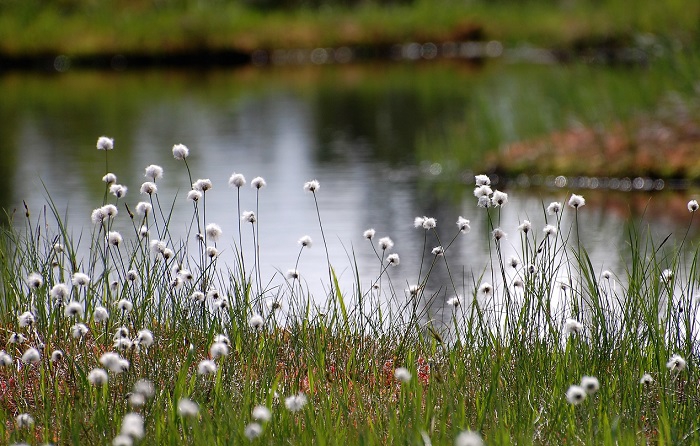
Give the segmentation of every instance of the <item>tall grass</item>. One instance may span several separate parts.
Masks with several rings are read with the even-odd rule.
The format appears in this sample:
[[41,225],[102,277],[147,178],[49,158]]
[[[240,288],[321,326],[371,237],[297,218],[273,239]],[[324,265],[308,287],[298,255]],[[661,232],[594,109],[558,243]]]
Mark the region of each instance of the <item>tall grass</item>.
[[[331,265],[316,265],[329,270],[326,296],[310,295],[302,272],[262,278],[256,233],[272,216],[245,213],[240,232],[228,238],[236,253],[232,265],[224,265],[217,255],[221,240],[206,216],[206,181],[195,179],[183,155],[182,182],[200,191],[191,195],[192,217],[187,236],[179,241],[170,234],[171,200],[152,192],[142,204],[134,205],[134,190],[118,198],[107,193],[93,215],[93,228],[79,232],[51,201],[38,209],[29,204],[0,238],[0,275],[4,297],[0,303],[0,344],[6,351],[0,373],[0,438],[4,443],[113,444],[345,444],[480,444],[459,434],[473,430],[488,444],[689,444],[697,442],[700,410],[697,374],[697,249],[686,257],[688,238],[655,240],[639,227],[630,227],[625,271],[604,272],[589,260],[576,215],[587,210],[580,201],[542,207],[548,226],[545,233],[524,222],[521,228],[499,228],[501,207],[509,205],[507,195],[491,191],[484,176],[477,192],[490,226],[485,234],[469,233],[469,221],[460,217],[456,226],[421,216],[413,223],[426,234],[426,253],[414,282],[407,290],[392,280],[392,269],[402,267],[388,239],[376,240],[372,230],[365,233],[369,247],[377,255],[377,275],[341,283]],[[491,255],[481,271],[458,274],[451,256],[456,238],[489,237]],[[566,400],[585,375],[597,378],[601,385],[576,405]],[[437,285],[430,279],[436,265],[445,263],[450,282]],[[236,185],[232,218],[238,219],[239,195],[253,192],[264,205],[264,190],[248,192]],[[116,218],[132,223],[133,233],[117,237],[112,229]],[[505,242],[520,246],[514,259],[503,259],[501,247]],[[428,251],[428,235],[435,236],[442,247]],[[254,407],[263,405],[271,410],[270,420]],[[318,221],[323,232],[322,208],[316,207]],[[352,250],[348,252],[351,267],[358,271]],[[324,191],[314,186],[311,200]],[[90,278],[81,285],[80,271]],[[696,224],[690,211],[687,225]],[[647,372],[652,380],[639,381]]]

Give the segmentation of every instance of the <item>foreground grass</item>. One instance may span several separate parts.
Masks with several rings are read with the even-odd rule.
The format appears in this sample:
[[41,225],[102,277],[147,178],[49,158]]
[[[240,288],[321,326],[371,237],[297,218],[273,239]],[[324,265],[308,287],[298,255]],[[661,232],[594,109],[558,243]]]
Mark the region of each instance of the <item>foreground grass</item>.
[[0,52],[13,55],[51,53],[78,55],[125,53],[165,54],[179,51],[231,49],[250,52],[257,49],[389,44],[410,41],[435,41],[464,40],[476,29],[481,29],[485,38],[502,40],[509,44],[527,42],[532,44],[567,48],[581,43],[585,46],[599,44],[630,45],[638,34],[651,33],[688,43],[697,37],[697,18],[700,13],[698,2],[686,0],[661,1],[643,0],[631,8],[624,0],[607,0],[603,2],[577,2],[555,5],[542,1],[467,2],[451,0],[418,0],[409,4],[384,6],[367,1],[353,8],[331,7],[327,8],[261,11],[236,2],[174,2],[159,4],[143,1],[117,2],[48,2],[7,0],[0,3]]
[[[591,264],[578,234],[578,212],[586,212],[581,198],[572,194],[569,207],[552,203],[545,234],[523,222],[520,234],[509,238],[521,247],[515,259],[502,259],[499,215],[508,197],[483,185],[477,189],[493,234],[468,234],[469,222],[460,217],[456,227],[419,216],[414,225],[429,241],[434,235],[443,246],[427,256],[413,286],[404,293],[392,283],[393,269],[401,267],[389,241],[365,234],[378,259],[378,277],[355,277],[355,284],[340,284],[329,264],[328,296],[310,296],[299,273],[288,273],[286,277],[261,278],[258,253],[239,251],[233,266],[220,263],[216,247],[221,233],[206,218],[206,180],[192,181],[185,156],[181,176],[193,185],[191,233],[183,240],[173,240],[168,214],[152,184],[143,184],[145,201],[135,205],[116,187],[106,187],[104,203],[94,212],[92,235],[76,237],[49,201],[48,214],[16,216],[16,226],[6,230],[0,252],[3,298],[0,316],[0,343],[6,352],[0,372],[0,438],[6,443],[141,444],[348,444],[481,444],[481,440],[459,435],[473,430],[488,444],[689,444],[697,442],[700,394],[697,372],[697,254],[681,255],[686,239],[657,241],[631,227],[625,270],[611,273]],[[450,267],[450,248],[460,237],[491,237],[492,254],[481,271],[436,287],[428,280],[437,264]],[[566,399],[585,375],[598,378],[600,385],[589,388],[589,396],[573,404]],[[232,237],[239,249],[244,234],[257,234],[258,219],[244,211],[241,231]],[[133,222],[134,234],[122,236],[113,232],[115,218]],[[427,318],[427,305],[443,307],[447,318]],[[322,191],[313,180],[305,185],[311,200]],[[263,180],[255,179],[253,191],[264,204]],[[242,177],[232,177],[234,195],[244,193]],[[688,221],[690,229],[697,203],[690,201]],[[300,257],[311,239],[301,238]],[[152,182],[158,181],[157,168],[151,166]],[[321,234],[323,209],[317,209]],[[120,197],[108,199],[108,189]]]

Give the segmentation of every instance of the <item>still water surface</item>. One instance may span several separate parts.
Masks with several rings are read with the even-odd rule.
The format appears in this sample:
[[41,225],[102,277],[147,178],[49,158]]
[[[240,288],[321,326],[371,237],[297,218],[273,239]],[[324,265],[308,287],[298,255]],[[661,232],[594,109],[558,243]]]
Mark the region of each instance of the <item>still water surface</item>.
[[[461,293],[470,293],[489,262],[488,221],[472,194],[474,173],[481,173],[478,165],[458,166],[431,158],[431,143],[438,147],[452,127],[482,111],[503,124],[504,138],[518,137],[517,104],[508,102],[519,83],[544,75],[567,76],[556,67],[518,69],[506,66],[476,69],[460,66],[417,67],[397,65],[286,71],[247,70],[211,72],[68,73],[59,76],[13,75],[0,78],[0,115],[2,167],[0,203],[6,210],[21,209],[23,199],[36,212],[46,201],[45,185],[60,210],[65,211],[74,235],[89,231],[91,210],[103,204],[104,184],[100,181],[107,167],[129,190],[125,200],[132,208],[144,198],[138,195],[146,166],[157,163],[165,168],[165,177],[158,181],[160,202],[166,208],[175,203],[171,227],[174,233],[186,238],[193,205],[184,199],[190,185],[184,164],[171,156],[172,144],[181,143],[190,147],[189,165],[193,178],[210,178],[215,186],[207,195],[206,220],[220,225],[225,233],[218,245],[225,261],[231,259],[239,221],[235,192],[226,184],[232,172],[264,177],[268,184],[259,194],[259,238],[263,281],[294,267],[299,251],[298,238],[309,234],[315,245],[300,256],[299,270],[313,292],[321,297],[328,283],[325,257],[313,196],[303,191],[303,183],[314,178],[322,184],[317,196],[331,259],[346,291],[354,284],[352,258],[356,259],[364,288],[377,276],[378,260],[362,232],[369,228],[392,238],[402,263],[390,273],[399,291],[416,282],[424,246],[424,231],[413,227],[414,216],[435,216],[444,245],[457,233],[456,219],[461,215],[472,221],[472,232],[460,236],[446,254]],[[588,199],[579,215],[583,238],[596,268],[624,274],[627,224],[643,219],[660,238],[673,231],[681,236],[690,217],[684,209],[688,193],[630,193],[577,190]],[[537,233],[545,225],[543,206],[552,201],[566,201],[571,191],[566,188],[521,188],[500,184],[511,198],[500,214],[500,225],[509,235],[504,245],[505,257],[516,254],[521,242],[516,229],[523,219],[530,219]],[[439,264],[430,291],[439,291],[439,304],[453,295],[443,264]],[[95,150],[95,139],[104,134],[116,140],[106,168],[104,153]],[[494,149],[487,137],[466,139],[464,150],[479,153]],[[241,192],[242,210],[255,210],[255,191],[248,186]],[[125,234],[134,233],[125,212],[121,213],[116,227]],[[243,251],[252,256],[254,242],[245,226]],[[499,96],[493,88],[492,78],[501,78],[505,90]],[[494,107],[481,110],[483,98],[493,94]],[[427,257],[438,241],[431,236],[425,245]],[[545,128],[562,124],[547,118]],[[543,94],[544,107],[555,107]],[[571,224],[571,211],[562,224]]]

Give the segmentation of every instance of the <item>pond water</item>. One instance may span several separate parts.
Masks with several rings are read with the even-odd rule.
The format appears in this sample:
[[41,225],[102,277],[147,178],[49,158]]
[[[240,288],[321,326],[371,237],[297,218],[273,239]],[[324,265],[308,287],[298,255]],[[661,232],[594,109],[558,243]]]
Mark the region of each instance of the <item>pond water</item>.
[[[651,72],[602,68],[517,66],[415,65],[398,64],[323,68],[251,69],[200,72],[64,73],[60,75],[12,74],[0,78],[0,207],[21,210],[23,199],[36,215],[49,195],[66,215],[73,234],[89,233],[91,210],[101,205],[104,193],[105,153],[95,150],[96,138],[105,134],[115,139],[115,149],[109,153],[108,167],[129,190],[125,200],[132,208],[144,198],[138,194],[147,164],[161,164],[166,174],[158,181],[160,202],[168,210],[173,202],[172,233],[185,237],[192,217],[192,204],[184,200],[190,185],[185,165],[171,156],[172,144],[181,143],[190,147],[189,167],[194,178],[210,178],[215,186],[207,195],[206,220],[221,225],[224,235],[218,245],[224,260],[231,258],[238,232],[236,193],[227,184],[232,171],[265,178],[268,186],[259,192],[260,259],[263,281],[294,267],[299,251],[298,238],[310,235],[315,245],[302,253],[298,268],[313,294],[322,296],[328,285],[326,262],[313,196],[303,191],[304,182],[317,178],[321,186],[317,198],[331,260],[346,291],[352,289],[355,260],[364,286],[369,287],[379,271],[378,259],[362,232],[369,228],[392,238],[402,263],[390,273],[397,290],[416,283],[425,246],[426,259],[438,241],[413,226],[414,216],[435,216],[443,245],[457,234],[457,217],[471,219],[472,232],[459,236],[447,253],[459,293],[470,293],[489,263],[488,222],[485,210],[478,208],[472,192],[481,156],[503,142],[572,124],[606,119],[613,111],[623,117],[649,106],[666,90]],[[509,192],[509,201],[500,214],[500,226],[510,235],[504,245],[506,259],[520,248],[516,227],[527,218],[539,234],[546,221],[542,206],[552,201],[566,201],[572,190],[585,196],[588,202],[579,214],[581,233],[596,268],[624,274],[627,224],[642,218],[661,239],[672,232],[681,237],[690,218],[685,206],[693,191],[621,192],[550,187],[526,188],[502,181],[495,186]],[[465,165],[458,166],[439,156],[442,144],[453,143],[463,134]],[[442,301],[454,295],[445,267],[439,266],[430,285]],[[579,83],[581,89],[610,99],[609,108],[591,107],[595,99],[567,91],[566,82]],[[241,210],[256,210],[256,193],[248,186],[241,191]],[[253,244],[249,229],[244,228],[243,252],[252,256]],[[116,227],[125,234],[134,232],[124,211]],[[638,96],[619,89],[623,85],[639,88],[653,84]],[[563,220],[570,225],[571,212]],[[458,131],[467,122],[465,134]]]

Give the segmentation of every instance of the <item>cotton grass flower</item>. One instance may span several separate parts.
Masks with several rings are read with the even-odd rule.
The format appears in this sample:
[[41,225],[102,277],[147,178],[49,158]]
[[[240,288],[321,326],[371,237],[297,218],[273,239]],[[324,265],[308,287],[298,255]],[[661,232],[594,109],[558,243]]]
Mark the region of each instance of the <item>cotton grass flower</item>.
[[264,320],[262,316],[258,314],[253,314],[255,315],[251,316],[248,322],[249,327],[255,330],[258,330],[262,328],[264,324]]
[[206,231],[207,237],[213,241],[218,241],[222,234],[222,230],[221,230],[220,226],[214,223],[211,223],[206,226]]
[[39,363],[41,359],[40,351],[33,347],[29,347],[24,353],[21,358],[23,363],[30,364],[35,364]]
[[677,373],[682,371],[686,368],[687,364],[685,359],[679,355],[675,354],[674,353],[666,364],[666,366],[669,370],[669,371],[673,373]]
[[285,276],[288,278],[286,279],[298,279],[300,275],[298,270],[294,269],[290,269],[286,272]]
[[112,442],[112,446],[133,446],[133,439],[126,435],[120,434],[115,437],[114,438]]
[[262,434],[263,430],[261,425],[256,422],[247,424],[244,430],[244,435],[251,441],[257,438]]
[[189,155],[189,150],[185,145],[181,144],[175,144],[172,149],[172,153],[175,159],[180,160],[185,160]]
[[71,281],[74,286],[82,287],[86,286],[90,284],[90,277],[86,274],[79,272],[77,272],[72,275]]
[[219,334],[214,337],[214,343],[222,343],[228,346],[232,345],[231,344],[229,337],[223,334]]
[[587,395],[585,389],[577,385],[573,385],[569,387],[566,393],[566,398],[569,403],[573,405],[577,405],[584,401]]
[[477,186],[481,186],[485,185],[488,186],[492,183],[487,175],[476,175],[475,178],[475,183]]
[[393,253],[389,255],[388,255],[386,259],[387,263],[392,266],[398,266],[400,263],[400,259],[398,254],[397,253]]
[[569,318],[564,322],[563,332],[565,336],[572,334],[579,334],[583,331],[584,325],[579,322],[573,319]]
[[110,185],[116,183],[117,179],[116,175],[115,174],[110,172],[110,173],[105,174],[102,178],[102,181],[107,184]]
[[478,198],[477,205],[480,208],[489,208],[491,204],[490,198],[487,196],[482,196]]
[[581,380],[581,386],[589,396],[595,394],[599,390],[600,386],[599,380],[595,377],[591,376],[583,376]]
[[8,339],[8,343],[11,344],[23,344],[26,340],[25,336],[20,333],[13,332],[9,337]]
[[109,231],[107,234],[107,243],[110,245],[115,246],[119,246],[123,241],[123,239],[120,233],[116,231]]
[[363,232],[363,237],[369,240],[372,240],[374,237],[376,233],[375,229],[371,228],[366,230]]
[[608,280],[612,277],[612,273],[608,270],[606,270],[602,272],[601,277],[606,280]]
[[128,190],[126,186],[118,184],[112,184],[109,189],[110,193],[112,193],[115,197],[119,198],[123,198],[126,194]]
[[207,191],[212,189],[213,187],[211,180],[207,179],[198,179],[192,185],[192,189],[200,192],[204,193]]
[[83,306],[80,302],[74,301],[70,301],[66,306],[64,310],[64,315],[67,317],[78,317],[76,316],[82,317],[84,311]]
[[[100,364],[101,364],[109,370],[113,372],[118,374],[124,372],[128,370],[130,365],[129,361],[121,357],[118,353],[114,352],[107,352],[102,354],[99,360]],[[126,337],[121,339],[127,339]]]
[[692,200],[688,202],[687,207],[689,211],[693,213],[695,212],[699,209],[699,205],[697,201],[698,200]]
[[19,415],[15,418],[16,424],[19,429],[28,428],[32,427],[35,422],[34,418],[29,414],[27,413],[23,413]]
[[468,430],[462,432],[455,438],[454,445],[457,446],[483,446],[484,442],[478,432]]
[[54,350],[51,355],[51,357],[50,359],[53,364],[62,360],[64,356],[64,353],[60,350]]
[[661,280],[665,283],[669,283],[672,279],[674,274],[672,270],[668,269],[664,269],[666,270],[663,270],[661,276]]
[[641,377],[640,382],[640,384],[647,386],[652,384],[654,381],[653,377],[650,374],[646,373]]
[[43,284],[43,278],[39,273],[33,272],[27,276],[26,282],[30,289],[34,290],[40,288]]
[[580,196],[581,195],[572,194],[568,202],[568,205],[576,209],[585,205],[585,201],[584,197]]
[[55,284],[50,291],[50,295],[53,300],[57,303],[61,303],[69,296],[70,292],[69,288],[64,284]]
[[255,223],[257,219],[256,218],[255,212],[251,211],[244,211],[241,216],[241,220],[250,223]]
[[485,185],[481,185],[481,186],[476,187],[473,192],[474,196],[479,199],[482,198],[487,198],[490,202],[489,196],[493,195],[493,191],[489,186]]
[[11,356],[3,350],[0,350],[0,367],[8,367],[13,364],[13,360]]
[[379,248],[384,251],[392,249],[394,245],[394,242],[388,237],[384,237],[379,239],[378,244]]
[[312,240],[310,236],[306,235],[305,235],[298,240],[298,244],[299,244],[303,247],[310,248],[312,245]]
[[155,389],[153,383],[147,379],[140,379],[135,383],[133,388],[133,392],[140,394],[147,398],[152,398],[155,393]]
[[305,183],[303,189],[307,192],[315,193],[320,187],[320,183],[316,180],[312,180]]
[[183,417],[196,417],[199,413],[199,408],[198,404],[191,400],[187,398],[181,398],[178,402],[177,408],[178,410],[178,414]]
[[140,414],[131,412],[133,413],[128,413],[124,416],[121,427],[121,434],[129,436],[135,439],[141,439],[145,436],[144,423],[143,417]]
[[412,375],[408,369],[403,367],[400,367],[395,369],[394,374],[395,379],[399,381],[404,383],[408,383],[411,379]]
[[87,334],[89,330],[87,326],[83,323],[79,323],[74,325],[71,327],[71,336],[75,339],[79,339],[86,335]]
[[211,375],[216,373],[217,367],[216,363],[212,360],[203,360],[199,362],[197,370],[198,375],[202,376]]
[[258,421],[265,422],[270,421],[272,415],[270,409],[263,405],[258,405],[253,408],[252,414],[252,418]]
[[201,303],[203,303],[205,301],[206,297],[204,293],[200,291],[194,291],[190,296],[190,298],[194,301]]
[[468,233],[470,230],[470,220],[465,219],[461,216],[459,216],[457,221],[456,223],[458,227],[460,232],[464,233]]
[[161,166],[152,164],[152,165],[147,166],[145,169],[145,177],[150,179],[154,181],[163,177],[163,169]]
[[101,306],[96,306],[93,312],[93,318],[94,322],[98,323],[102,323],[108,320],[109,316],[108,310],[105,308]]
[[523,220],[523,222],[519,225],[517,229],[521,232],[526,234],[530,232],[532,227],[531,221],[527,220]]
[[227,343],[221,342],[214,342],[211,346],[209,351],[211,359],[219,359],[217,358],[228,356],[229,352],[229,348]]
[[436,246],[438,247],[434,247],[431,251],[431,254],[436,256],[437,257],[443,256],[445,251],[443,247],[441,246]]
[[27,311],[18,316],[18,324],[20,328],[28,327],[34,324],[35,320],[34,316],[31,312]]
[[114,140],[111,138],[104,136],[102,136],[98,138],[96,145],[97,150],[107,151],[108,150],[113,150],[114,146]]
[[307,396],[303,393],[298,393],[300,394],[290,396],[285,399],[285,407],[291,412],[297,412],[303,409],[307,402]]
[[140,188],[140,192],[141,194],[150,195],[156,194],[158,189],[156,184],[152,182],[143,182]]
[[134,345],[133,341],[131,339],[127,338],[119,338],[114,340],[113,348],[116,350],[122,351],[126,351],[131,349]]
[[461,305],[462,297],[460,296],[455,296],[453,297],[452,297],[446,301],[446,304],[453,307],[457,307]]
[[200,201],[202,197],[202,193],[200,191],[194,190],[190,190],[187,195],[187,200],[195,203]]
[[492,235],[495,241],[499,241],[502,239],[507,237],[507,235],[501,228],[497,228],[493,230]]
[[135,342],[138,345],[143,347],[148,348],[153,345],[154,341],[154,337],[152,332],[147,329],[142,329],[137,332],[137,336]]
[[491,284],[487,282],[485,282],[481,284],[479,288],[479,292],[485,295],[489,295],[493,290],[493,288]]
[[547,206],[546,210],[547,214],[551,215],[555,215],[561,212],[562,204],[559,202],[552,202]]
[[552,225],[546,225],[543,229],[543,233],[547,236],[549,236],[556,235],[558,231],[556,227]]
[[498,190],[493,191],[492,200],[492,205],[495,206],[499,206],[503,207],[508,201],[508,195],[505,193]]
[[133,305],[132,302],[126,299],[122,299],[117,302],[117,308],[121,311],[125,313],[129,313],[133,309]]
[[267,185],[266,181],[261,177],[259,176],[254,178],[251,182],[251,187],[259,190],[263,188]]
[[240,188],[244,186],[246,184],[246,180],[243,174],[233,172],[228,181],[230,187]]

